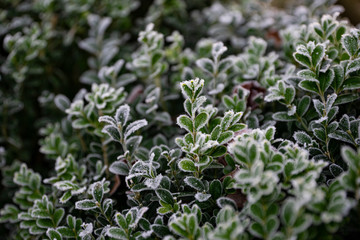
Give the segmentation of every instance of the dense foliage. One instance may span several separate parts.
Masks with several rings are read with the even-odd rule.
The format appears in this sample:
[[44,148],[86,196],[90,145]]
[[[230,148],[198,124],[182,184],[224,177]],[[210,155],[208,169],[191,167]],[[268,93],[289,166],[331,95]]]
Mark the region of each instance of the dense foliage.
[[221,1],[160,0],[149,1],[120,0],[3,0],[0,4],[0,37],[3,43],[1,51],[0,108],[1,133],[0,138],[0,162],[2,179],[0,221],[2,225],[1,233],[11,239],[210,239],[345,239],[359,233],[360,213],[360,109],[359,105],[360,73],[360,31],[338,15],[343,9],[326,0],[307,0],[289,1],[281,7],[265,0]]

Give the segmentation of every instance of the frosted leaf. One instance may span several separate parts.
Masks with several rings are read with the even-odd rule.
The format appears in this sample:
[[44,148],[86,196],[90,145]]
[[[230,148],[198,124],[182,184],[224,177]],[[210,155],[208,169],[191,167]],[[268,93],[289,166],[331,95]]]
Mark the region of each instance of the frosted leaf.
[[87,235],[92,233],[93,231],[93,224],[91,223],[84,223],[83,222],[82,227],[85,229],[81,231],[79,235],[81,237],[85,237]]
[[145,213],[146,212],[148,211],[148,207],[143,207],[138,210],[137,208],[135,208],[130,209],[129,213],[130,212],[133,210],[137,210],[135,211],[136,213],[136,217],[134,221],[129,227],[131,228],[135,228],[137,225],[139,221]]
[[215,95],[222,92],[224,90],[225,86],[223,83],[218,83],[220,84],[217,84],[215,89],[210,90],[208,93],[210,95]]
[[195,199],[200,202],[204,202],[208,200],[211,196],[211,194],[207,194],[198,192],[198,193],[195,194]]
[[127,126],[125,133],[125,138],[127,138],[132,134],[141,128],[147,125],[148,124],[147,120],[143,119],[142,120],[138,120],[133,122]]
[[163,177],[161,174],[159,175],[155,178],[150,178],[145,181],[145,185],[150,188],[153,189],[157,189],[159,186]]
[[288,115],[291,116],[293,116],[296,112],[296,106],[295,105],[291,105],[291,106],[288,111]]
[[115,121],[112,117],[108,116],[102,116],[98,118],[99,123],[100,122],[103,122],[116,126],[116,122]]
[[71,190],[71,195],[78,195],[85,192],[86,191],[86,187],[85,186],[76,190]]
[[123,126],[127,125],[126,124],[130,113],[130,109],[129,105],[126,104],[121,106],[117,109],[115,116],[115,121]]
[[70,106],[70,104],[71,104],[69,99],[65,96],[61,94],[59,94],[55,97],[54,101],[56,106],[61,110],[65,112]]
[[295,134],[293,136],[297,143],[301,143],[299,144],[306,146],[309,144],[311,144],[311,140],[312,140],[310,136],[306,133],[302,131],[298,131],[300,132],[295,132]]
[[212,47],[212,57],[213,55],[214,59],[218,59],[226,50],[227,52],[227,46],[226,48],[222,42],[216,42],[218,43],[214,43]]
[[321,123],[325,121],[327,121],[328,117],[326,116],[324,116],[315,121],[315,123]]

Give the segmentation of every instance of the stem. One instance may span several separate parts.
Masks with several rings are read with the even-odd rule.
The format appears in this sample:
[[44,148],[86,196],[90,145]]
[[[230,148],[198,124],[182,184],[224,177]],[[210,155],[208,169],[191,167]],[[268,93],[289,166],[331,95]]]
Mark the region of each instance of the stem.
[[305,130],[305,131],[309,133],[309,130],[305,123],[303,121],[301,117],[296,113],[295,114],[295,115],[297,119],[301,124],[302,126]]
[[[215,90],[216,86],[218,73],[218,60],[219,60],[218,58],[214,58],[214,69],[215,67],[214,71],[215,70],[213,74],[213,82],[214,86],[213,86]],[[215,106],[216,104],[216,94],[214,94],[212,100],[213,105]]]
[[80,141],[81,146],[83,151],[86,152],[87,152],[87,147],[82,136],[80,135],[80,131],[78,130],[76,130],[76,134]]
[[168,111],[166,103],[164,100],[163,91],[161,84],[161,80],[160,76],[159,76],[155,78],[155,82],[156,88],[157,86],[160,90],[160,100],[159,98],[160,104],[161,106],[164,111]]
[[330,160],[334,163],[335,161],[331,155],[329,148],[329,144],[330,140],[328,137],[327,130],[327,124],[325,124],[325,134],[326,138],[325,140],[326,146],[326,150],[327,150],[326,154]]
[[[108,179],[109,177],[109,163],[107,151],[108,149],[105,143],[105,139],[102,137],[100,138],[101,142],[101,147],[103,155],[104,164],[106,165],[106,175]],[[103,113],[101,109],[98,110],[98,115],[101,116],[103,116]]]
[[110,217],[110,219],[109,219],[104,212],[104,211],[100,203],[98,204],[100,204],[99,208],[101,212],[101,213],[110,224],[112,226],[113,225]]
[[2,133],[5,140],[7,141],[8,137],[7,130],[7,107],[8,106],[4,105],[3,114],[4,117],[2,125]]
[[[327,119],[325,124],[323,124],[325,131],[325,137],[326,135],[325,141],[326,151],[325,155],[334,163],[335,161],[331,155],[329,148],[329,144],[330,140],[328,137],[327,128],[328,126]],[[324,94],[321,90],[319,85],[317,82],[317,86],[319,91],[319,95],[324,106],[323,115],[323,117],[327,115],[327,112],[325,111],[326,107],[326,101],[324,95]]]
[[106,166],[106,175],[108,179],[110,173],[109,172],[109,164],[107,150],[107,145],[103,142],[105,142],[103,137],[102,139],[101,137],[101,143],[102,147],[101,145],[102,150],[104,163]]

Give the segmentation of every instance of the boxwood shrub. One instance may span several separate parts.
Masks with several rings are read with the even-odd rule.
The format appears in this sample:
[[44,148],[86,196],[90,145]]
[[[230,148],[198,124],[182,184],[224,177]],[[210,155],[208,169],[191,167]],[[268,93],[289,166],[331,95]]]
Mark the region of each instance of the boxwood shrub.
[[9,239],[80,239],[84,240],[127,239],[280,239],[349,239],[359,233],[360,213],[360,109],[359,105],[360,79],[360,30],[341,17],[342,8],[327,0],[309,0],[288,1],[282,5],[265,0],[225,1],[157,0],[150,1],[128,0],[2,0],[0,4],[0,38],[2,42],[0,80],[0,162],[2,182],[0,202],[1,235]]

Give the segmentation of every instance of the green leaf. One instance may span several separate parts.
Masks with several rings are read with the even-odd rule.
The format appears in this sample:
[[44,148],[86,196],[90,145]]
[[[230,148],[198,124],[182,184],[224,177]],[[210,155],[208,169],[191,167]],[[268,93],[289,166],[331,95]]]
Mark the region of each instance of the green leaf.
[[214,158],[220,157],[224,155],[227,151],[227,148],[224,146],[217,146],[213,152],[211,152],[211,156]]
[[187,222],[187,227],[191,235],[194,239],[196,236],[196,235],[198,228],[198,222],[196,216],[194,214],[190,214],[188,217]]
[[314,68],[318,67],[325,55],[325,48],[323,44],[317,44],[317,45],[314,49],[311,55],[312,60],[312,64]]
[[[3,208],[0,211],[1,216],[0,217],[0,223],[8,222],[13,223],[19,222],[17,221],[19,220],[24,220],[20,217],[22,213],[19,214],[20,211],[19,210],[15,205],[11,204],[5,204]],[[28,215],[28,218],[31,219],[31,217],[32,216]]]
[[76,222],[76,217],[75,217],[71,215],[67,215],[66,221],[69,227],[71,228],[75,228]]
[[272,115],[274,116],[272,116],[274,120],[279,121],[294,121],[298,120],[294,117],[296,116],[289,116],[287,112],[278,112],[274,114]]
[[234,159],[230,154],[226,154],[225,156],[225,160],[228,165],[233,169],[235,168],[235,163]]
[[115,116],[115,119],[117,123],[117,124],[121,124],[121,126],[125,126],[127,122],[128,118],[130,114],[130,109],[129,105],[126,104],[121,106],[117,109]]
[[[138,148],[143,138],[143,136],[139,135],[135,135],[133,136],[132,136],[126,139],[126,146],[128,150],[130,153],[134,153]],[[127,171],[124,169],[123,169],[123,170]]]
[[36,221],[36,225],[41,228],[46,228],[46,229],[50,228],[55,227],[51,219],[37,219]]
[[93,190],[92,194],[94,199],[98,202],[101,203],[103,196],[103,186],[101,182],[96,182],[93,186]]
[[120,142],[121,137],[120,136],[119,130],[115,126],[111,125],[108,125],[103,128],[102,132],[108,134],[111,138],[111,139],[115,141]]
[[182,115],[177,118],[177,124],[182,128],[186,130],[191,133],[193,132],[193,123],[191,119],[188,116]]
[[246,128],[246,124],[240,123],[236,123],[238,124],[235,124],[228,128],[228,130],[235,132],[237,132],[245,128]]
[[122,161],[116,161],[112,163],[109,169],[110,172],[117,175],[127,176],[129,173],[129,166],[125,163]]
[[[33,235],[40,235],[45,233],[45,229],[41,228],[36,225],[32,226],[31,226],[29,230],[29,233]],[[53,239],[60,239],[55,237],[54,237]]]
[[313,101],[314,107],[319,116],[322,116],[325,108],[324,109],[324,105],[321,101],[317,99],[313,99]]
[[226,95],[225,94],[222,98],[222,101],[226,108],[229,109],[233,109],[235,105],[235,103],[232,98]]
[[62,226],[63,227],[58,227],[56,230],[65,238],[73,238],[75,237],[75,233],[74,232],[71,228]]
[[58,208],[60,209],[56,209],[53,215],[53,219],[55,226],[59,226],[60,223],[64,216],[65,212],[66,211],[62,208]]
[[349,65],[348,63],[347,68],[346,75],[350,75],[348,74],[358,71],[360,68],[360,58],[356,58],[358,59],[355,59],[349,62]]
[[325,72],[327,73],[322,73],[320,72],[319,76],[320,88],[323,93],[329,88],[334,79],[334,71],[331,69]]
[[151,59],[151,65],[154,66],[160,61],[163,56],[163,54],[159,51],[157,51],[153,53]]
[[222,126],[218,125],[212,130],[211,135],[211,140],[217,140],[219,137],[221,133],[221,127]]
[[204,202],[208,200],[211,196],[211,194],[201,193],[203,192],[197,192],[195,195],[195,199],[199,202]]
[[224,208],[227,205],[231,206],[235,211],[237,208],[237,206],[234,200],[231,199],[226,197],[221,197],[219,198],[218,198],[216,202],[217,202],[217,204],[220,208]]
[[207,73],[212,74],[214,73],[214,65],[213,61],[208,58],[201,58],[196,61],[196,65],[203,71]]
[[250,163],[250,165],[253,165],[256,161],[258,157],[259,153],[258,154],[257,146],[255,144],[251,144],[251,145],[248,149],[248,163]]
[[158,224],[152,224],[151,226],[151,230],[160,238],[162,239],[167,235],[170,233],[169,230],[170,229],[166,226]]
[[47,236],[52,240],[61,240],[63,239],[62,236],[57,230],[53,229],[48,229],[46,233]]
[[295,222],[297,213],[295,200],[294,202],[292,199],[285,202],[281,210],[281,218],[283,222],[286,226],[292,226]]
[[218,73],[222,73],[226,71],[231,67],[232,67],[233,63],[233,60],[230,58],[224,58],[226,59],[222,59],[219,63],[218,69]]
[[287,104],[291,104],[294,99],[295,95],[295,91],[294,86],[293,88],[290,84],[287,88],[286,86],[285,94],[284,95],[285,99],[284,99]]
[[271,127],[266,128],[265,133],[265,138],[270,141],[274,139],[275,133],[275,127],[273,126],[269,126]]
[[170,222],[169,226],[171,231],[172,231],[176,234],[185,238],[189,237],[188,236],[188,233],[186,229],[176,221],[171,221],[173,222]]
[[209,192],[214,200],[215,200],[221,197],[223,189],[222,183],[217,179],[213,180],[210,184],[209,188]]
[[122,229],[117,227],[112,227],[107,230],[106,235],[112,238],[117,239],[128,239],[126,232]]
[[304,69],[306,70],[302,70],[297,73],[297,76],[301,77],[301,78],[310,80],[318,78],[317,77],[317,75],[312,71],[308,69]]
[[195,130],[197,131],[203,127],[207,124],[209,119],[209,115],[205,112],[200,113],[198,116],[196,116],[195,120],[194,124],[195,122]]
[[47,219],[51,217],[50,216],[49,214],[46,210],[36,209],[32,211],[31,212],[31,216],[35,218]]
[[175,203],[173,198],[171,192],[165,189],[160,189],[156,190],[156,193],[159,198],[164,202],[172,206],[175,204],[173,203]]
[[344,34],[342,37],[341,41],[343,46],[348,54],[350,55],[348,56],[354,56],[356,53],[358,49],[358,42],[355,36],[353,36],[349,34]]
[[262,205],[259,203],[253,203],[252,205],[251,203],[250,209],[249,207],[250,213],[252,216],[253,217],[258,221],[263,221],[266,217],[265,212]]
[[344,131],[340,130],[335,130],[334,132],[329,134],[329,136],[330,138],[345,142],[352,144],[354,144],[354,142],[352,138],[349,134]]
[[219,144],[224,144],[228,142],[232,139],[233,139],[234,133],[231,131],[225,131],[227,132],[223,132],[219,137],[217,140]]
[[198,169],[195,166],[194,162],[192,160],[188,159],[182,159],[178,164],[179,167],[182,171],[187,172],[194,172]]
[[318,89],[317,84],[319,84],[319,81],[314,79],[312,80],[303,80],[299,83],[299,87],[304,90],[307,91],[314,93],[319,94],[319,90]]
[[306,67],[311,68],[311,62],[309,56],[306,55],[298,52],[295,52],[294,55],[293,54],[295,60],[302,65]]
[[116,213],[115,216],[115,221],[118,226],[123,229],[128,229],[128,224],[124,216],[120,213]]
[[301,143],[299,144],[304,145],[306,146],[310,144],[311,144],[311,140],[312,140],[310,136],[307,133],[303,132],[295,132],[294,136],[293,136],[297,143]]
[[359,99],[359,97],[358,93],[351,93],[349,94],[343,94],[338,96],[334,104],[335,105],[339,105],[355,101],[355,100]]
[[221,121],[220,125],[221,125],[222,130],[227,130],[229,127],[231,123],[234,116],[234,112],[231,110],[232,111],[227,111],[224,115],[224,116]]
[[76,209],[85,210],[89,210],[97,208],[96,202],[94,200],[90,200],[86,199],[84,200],[78,201],[75,203],[75,207]]
[[72,123],[72,127],[76,129],[81,129],[86,128],[90,126],[91,126],[91,125],[87,119],[80,118],[75,120]]
[[344,114],[340,120],[339,125],[341,129],[346,130],[344,131],[350,130],[350,120],[348,115],[346,114]]
[[274,233],[277,229],[279,225],[279,221],[277,217],[272,217],[268,219],[266,225],[266,231],[269,233]]
[[187,176],[184,180],[185,183],[192,188],[200,192],[205,190],[205,186],[200,179],[196,178],[197,177]]
[[61,111],[65,112],[66,109],[70,108],[70,104],[71,104],[69,99],[65,96],[61,94],[58,94],[55,98],[54,100],[55,104]]
[[352,76],[354,77],[350,77],[345,80],[342,86],[343,90],[352,90],[360,88],[360,77],[358,76]]
[[184,108],[186,112],[189,116],[192,116],[193,110],[193,105],[190,100],[191,99],[186,99],[184,102]]
[[346,27],[342,25],[339,25],[337,29],[336,30],[336,40],[339,41],[340,41],[342,37],[346,31]]
[[343,83],[344,79],[344,70],[342,66],[341,65],[337,65],[333,67],[334,75],[334,79],[331,85],[333,89],[337,92],[341,90],[341,87]]
[[297,106],[297,112],[300,117],[304,116],[305,114],[308,110],[311,102],[311,100],[309,96],[303,96],[299,102]]
[[71,191],[68,191],[64,193],[61,197],[59,201],[61,201],[59,202],[63,204],[65,203],[69,200],[70,200],[72,196]]
[[324,130],[320,128],[316,128],[312,130],[314,131],[313,132],[316,138],[318,138],[320,141],[325,142],[326,142],[326,134]]
[[186,98],[191,99],[193,98],[193,93],[192,89],[187,85],[189,84],[185,84],[188,82],[184,82],[186,83],[181,83],[180,86],[183,94]]
[[141,128],[142,128],[148,125],[148,124],[147,120],[143,119],[135,121],[128,125],[125,131],[124,136],[126,140],[131,134],[132,134]]
[[167,206],[165,207],[161,207],[157,208],[157,213],[160,215],[164,215],[171,212],[172,210],[173,209]]
[[335,177],[339,176],[343,171],[344,173],[344,171],[340,166],[335,164],[331,164],[329,167],[329,169],[332,175]]
[[265,235],[265,232],[263,226],[256,222],[255,222],[251,224],[249,230],[251,233],[252,234],[257,237],[263,239]]
[[360,158],[358,154],[353,150],[350,147],[346,146],[341,149],[341,155],[342,157],[345,161],[348,164],[349,168],[354,169],[358,171],[358,170],[360,167]]
[[212,162],[213,158],[209,156],[205,155],[204,157],[203,155],[197,163],[195,163],[195,166],[200,167],[199,169],[202,170],[209,166]]

